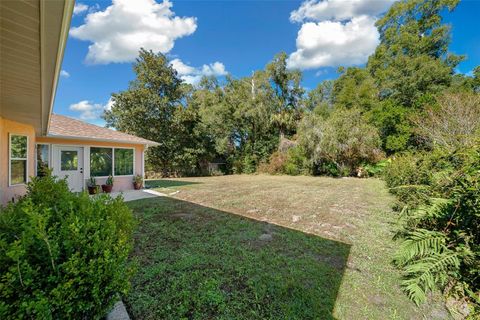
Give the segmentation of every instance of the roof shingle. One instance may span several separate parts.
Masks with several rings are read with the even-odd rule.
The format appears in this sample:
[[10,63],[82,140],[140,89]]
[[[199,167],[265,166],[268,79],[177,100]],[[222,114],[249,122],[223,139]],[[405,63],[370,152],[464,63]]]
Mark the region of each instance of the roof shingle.
[[98,126],[61,115],[53,114],[51,115],[49,131],[47,136],[53,137],[77,139],[101,141],[116,142],[149,145],[151,146],[158,145],[158,143],[132,135],[117,131],[107,128]]

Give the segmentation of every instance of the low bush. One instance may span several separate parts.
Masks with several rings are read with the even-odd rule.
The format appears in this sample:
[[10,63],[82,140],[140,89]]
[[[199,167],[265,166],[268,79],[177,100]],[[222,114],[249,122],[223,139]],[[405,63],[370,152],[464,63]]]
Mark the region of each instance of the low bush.
[[85,193],[77,194],[71,193],[65,180],[57,180],[49,175],[41,178],[34,178],[28,185],[28,194],[16,203],[8,205],[0,214],[0,318],[5,319],[33,318],[38,319],[98,319],[103,318],[120,294],[124,294],[129,287],[129,281],[133,271],[132,265],[128,261],[128,256],[132,246],[132,235],[134,224],[132,213],[120,197],[115,199],[106,195],[91,198]]
[[395,157],[382,173],[384,179],[391,192],[397,196],[399,206],[403,207],[407,206],[414,207],[424,203],[429,197],[433,195],[431,187],[432,184],[442,184],[441,180],[453,169],[454,164],[459,161],[454,153],[450,154],[444,150],[437,149],[430,151],[406,152]]
[[363,172],[358,172],[358,176],[361,177],[369,177],[380,176],[386,169],[391,163],[391,159],[385,159],[373,164],[368,164],[368,163],[363,165],[358,169],[362,171]]
[[398,235],[403,239],[395,258],[395,263],[403,270],[405,278],[402,284],[411,299],[418,304],[425,301],[428,292],[439,288],[468,307],[461,308],[464,316],[479,312],[480,296],[480,145],[454,152],[439,151],[427,153],[406,154],[395,159],[385,173],[385,178],[395,194],[400,197],[405,206],[402,214],[403,226]]
[[311,165],[305,154],[305,152],[303,148],[299,146],[294,146],[285,151],[278,151],[273,153],[270,158],[268,163],[261,163],[258,168],[258,172],[272,174],[302,175],[306,175],[311,174]]
[[[331,113],[327,119],[311,114],[303,119],[299,127],[298,134],[300,146],[304,148],[307,156],[318,169],[320,173],[326,169],[335,175],[346,176],[355,175],[359,166],[366,163],[375,163],[379,161],[383,158],[383,154],[381,150],[381,140],[377,129],[366,122],[360,110],[356,109],[344,109],[340,108]],[[333,165],[336,169],[332,170]]]

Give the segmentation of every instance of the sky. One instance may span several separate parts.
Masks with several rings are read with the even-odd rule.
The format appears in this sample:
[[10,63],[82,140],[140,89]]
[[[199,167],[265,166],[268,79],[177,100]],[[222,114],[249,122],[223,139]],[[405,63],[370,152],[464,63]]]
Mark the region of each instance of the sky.
[[[378,32],[374,26],[375,21],[388,10],[394,0],[359,0],[253,1],[189,1],[133,0],[87,1],[77,0],[75,7],[61,71],[53,112],[69,116],[95,124],[104,125],[101,116],[104,110],[111,107],[110,94],[127,89],[130,81],[134,79],[132,65],[141,47],[166,54],[173,66],[184,81],[195,85],[203,75],[215,75],[221,80],[227,73],[237,78],[251,75],[252,71],[263,69],[276,53],[283,51],[288,54],[288,68],[303,70],[304,76],[302,85],[308,90],[316,87],[322,80],[338,78],[337,67],[342,66],[364,66],[368,57],[379,43]],[[453,13],[444,13],[444,21],[452,26],[451,52],[467,56],[466,60],[459,65],[457,72],[471,74],[472,69],[480,64],[480,0],[462,0]]]

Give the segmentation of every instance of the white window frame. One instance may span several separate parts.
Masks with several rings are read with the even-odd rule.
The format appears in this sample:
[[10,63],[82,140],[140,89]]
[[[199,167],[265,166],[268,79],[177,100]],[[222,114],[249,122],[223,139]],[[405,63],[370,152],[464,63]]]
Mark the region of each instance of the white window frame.
[[[91,172],[91,149],[94,148],[99,148],[112,149],[112,176],[115,177],[131,177],[135,176],[135,157],[136,153],[135,152],[136,148],[132,147],[123,147],[103,146],[99,146],[93,145],[95,146],[89,146],[88,153],[88,164],[90,169],[89,174],[89,178],[93,177],[102,179],[104,178],[108,178],[108,176],[93,176]],[[133,152],[133,171],[131,175],[115,175],[115,150],[117,149],[125,149],[132,150]]]
[[44,145],[48,146],[48,156],[47,154],[48,166],[47,166],[50,170],[52,167],[51,161],[52,162],[51,156],[52,152],[52,148],[51,144],[47,143],[41,143],[41,142],[35,144],[35,165],[34,172],[36,177],[38,174],[37,169],[38,171],[38,163],[37,154],[38,146],[40,145]]
[[90,177],[89,178],[93,177],[102,179],[103,178],[108,178],[108,176],[93,176],[91,172],[91,149],[93,148],[97,148],[112,149],[112,175],[113,177],[114,169],[114,147],[108,146],[99,146],[93,145],[95,146],[90,145],[89,147],[88,154],[88,164],[90,169],[89,174]]
[[[9,154],[8,173],[8,181],[9,187],[26,185],[29,181],[29,139],[28,135],[22,134],[9,133],[9,145],[8,150]],[[16,184],[12,184],[11,181],[11,168],[12,170],[11,161],[14,160],[25,160],[26,162],[26,173],[25,182]],[[12,158],[11,150],[12,144],[12,136],[19,136],[26,137],[26,142],[27,146],[26,147],[26,158]]]
[[[113,150],[113,159],[112,167],[113,165],[112,171],[114,177],[133,177],[135,174],[135,148],[127,147],[114,147]],[[132,174],[128,175],[115,175],[115,153],[117,149],[132,150],[133,152],[133,161]]]

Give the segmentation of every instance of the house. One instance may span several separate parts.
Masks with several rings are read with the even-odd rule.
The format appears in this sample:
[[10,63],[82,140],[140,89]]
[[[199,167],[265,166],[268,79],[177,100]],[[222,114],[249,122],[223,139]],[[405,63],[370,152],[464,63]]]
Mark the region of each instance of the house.
[[20,0],[18,1],[0,1],[0,203],[4,204],[26,193],[26,184],[33,176],[42,174],[46,167],[51,168],[54,174],[60,177],[66,177],[72,191],[83,191],[90,177],[97,177],[97,184],[102,184],[111,173],[115,178],[114,191],[122,191],[133,188],[132,176],[144,174],[144,153],[147,147],[158,145],[158,143],[113,130],[96,126],[63,116],[51,114],[64,51],[74,4],[73,0]]

